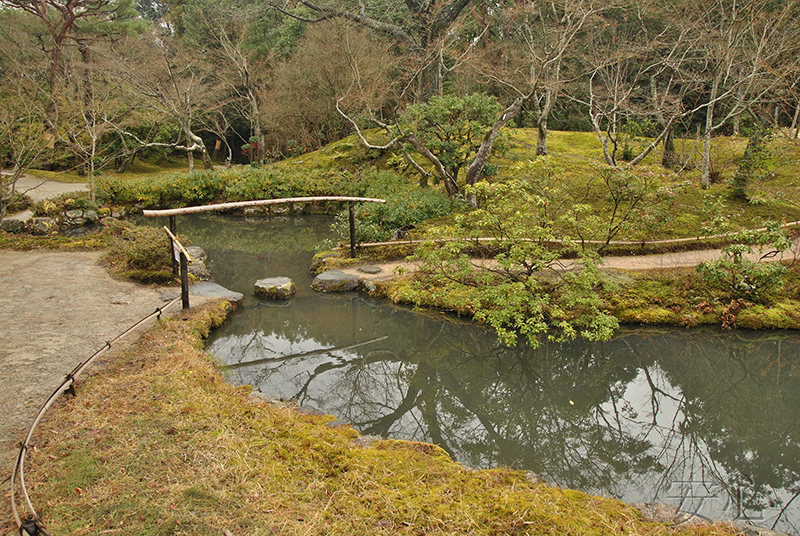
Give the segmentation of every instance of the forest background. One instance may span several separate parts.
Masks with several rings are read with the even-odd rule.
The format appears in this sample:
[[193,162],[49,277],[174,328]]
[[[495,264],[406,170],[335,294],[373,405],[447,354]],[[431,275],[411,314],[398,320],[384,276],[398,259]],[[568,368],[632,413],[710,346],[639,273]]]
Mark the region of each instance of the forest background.
[[[670,170],[688,166],[674,146],[676,137],[697,137],[701,185],[706,189],[721,173],[713,158],[713,137],[722,134],[748,134],[755,144],[776,127],[797,137],[800,81],[798,2],[754,1],[651,2],[624,0],[526,2],[428,1],[289,2],[106,0],[2,0],[0,39],[0,148],[4,173],[0,215],[17,178],[29,169],[78,170],[94,189],[94,176],[103,169],[123,170],[137,157],[154,158],[183,151],[192,170],[198,157],[207,169],[218,163],[248,163],[256,166],[315,149],[351,134],[354,128],[381,125],[390,135],[378,146],[396,148],[421,175],[443,185],[450,195],[492,173],[487,163],[502,126],[531,127],[537,130],[536,154],[548,154],[548,129],[594,131],[599,154],[608,166],[636,165],[658,148],[660,163]],[[454,133],[424,125],[452,122],[452,104],[429,110],[432,97],[489,95]]]

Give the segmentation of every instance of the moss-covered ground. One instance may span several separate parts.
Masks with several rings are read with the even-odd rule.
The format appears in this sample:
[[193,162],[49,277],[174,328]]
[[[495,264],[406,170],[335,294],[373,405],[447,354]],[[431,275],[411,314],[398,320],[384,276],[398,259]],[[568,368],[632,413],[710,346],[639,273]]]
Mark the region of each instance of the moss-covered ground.
[[[700,187],[700,169],[701,141],[691,138],[676,140],[676,149],[681,166],[674,170],[664,169],[659,163],[660,147],[635,168],[637,172],[654,177],[662,186],[670,188],[674,194],[664,206],[671,216],[657,225],[643,226],[617,239],[660,239],[705,236],[738,229],[761,227],[766,220],[791,222],[800,219],[800,143],[795,140],[776,136],[769,142],[769,152],[765,162],[748,183],[749,200],[733,196],[729,182],[736,171],[747,144],[747,139],[742,137],[718,137],[713,140],[711,157],[713,170],[719,175],[707,191]],[[569,184],[574,192],[587,193],[586,200],[597,215],[608,216],[607,194],[599,179],[600,170],[605,168],[600,142],[594,132],[570,132],[550,131],[548,138],[549,157],[555,167],[559,168],[564,182]],[[366,167],[390,168],[400,171],[415,181],[420,178],[402,158],[363,147],[354,135],[316,151],[280,162],[275,165],[278,169],[355,169]],[[490,162],[498,168],[494,176],[501,180],[515,177],[514,165],[535,159],[536,129],[506,129],[505,134],[506,151],[493,156]],[[371,142],[378,144],[388,141],[383,134],[370,130],[367,135]],[[636,148],[644,147],[650,140],[638,139],[632,142]]]
[[[225,384],[218,368],[202,350],[203,337],[226,316],[228,306],[219,301],[159,322],[129,351],[113,358],[78,386],[76,398],[63,398],[37,430],[36,448],[29,451],[26,478],[33,502],[50,533],[65,535],[112,534],[190,534],[194,535],[329,534],[358,535],[399,534],[673,534],[677,529],[643,521],[637,510],[618,501],[530,482],[523,473],[507,469],[476,471],[457,465],[437,446],[396,441],[356,442],[358,434],[347,426],[327,426],[332,417],[305,414],[283,403],[270,404],[248,397],[249,389]],[[727,526],[688,528],[680,534],[733,534]]]

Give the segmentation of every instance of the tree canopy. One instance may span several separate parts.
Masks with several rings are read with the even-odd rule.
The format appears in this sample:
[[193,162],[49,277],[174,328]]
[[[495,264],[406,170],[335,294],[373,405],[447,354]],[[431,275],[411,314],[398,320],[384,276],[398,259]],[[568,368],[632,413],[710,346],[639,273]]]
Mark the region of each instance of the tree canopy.
[[[506,125],[536,127],[538,154],[547,154],[547,128],[594,130],[598,139],[598,154],[610,167],[636,163],[660,147],[664,166],[675,166],[674,136],[698,131],[703,138],[703,187],[714,179],[710,152],[715,134],[742,132],[742,126],[789,127],[796,137],[800,115],[800,10],[797,2],[711,0],[659,3],[636,0],[561,0],[553,2],[438,0],[367,0],[341,2],[205,0],[0,0],[3,26],[0,30],[0,62],[4,99],[23,92],[26,103],[6,110],[10,132],[45,132],[40,136],[22,138],[39,146],[20,150],[18,141],[2,143],[3,167],[14,169],[28,166],[71,167],[93,173],[96,166],[120,165],[150,151],[181,151],[205,164],[245,161],[256,165],[322,146],[352,133],[356,127],[379,125],[399,140],[397,144],[371,144],[414,156],[421,177],[436,176],[452,196],[485,177],[488,160]],[[474,118],[457,117],[450,103],[477,103],[481,113]],[[636,148],[631,139],[650,139]],[[4,196],[14,184],[4,181]]]

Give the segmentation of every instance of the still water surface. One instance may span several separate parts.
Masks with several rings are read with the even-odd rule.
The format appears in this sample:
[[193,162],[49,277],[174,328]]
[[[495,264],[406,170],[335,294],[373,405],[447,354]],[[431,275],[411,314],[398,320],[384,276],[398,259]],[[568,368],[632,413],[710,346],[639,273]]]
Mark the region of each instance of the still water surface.
[[[320,295],[311,290],[308,268],[314,247],[330,236],[330,218],[308,216],[262,219],[222,216],[179,217],[179,231],[207,250],[215,282],[246,295],[244,305],[211,337],[208,350],[227,366],[228,381],[258,387],[265,393],[320,409],[354,425],[362,434],[432,442],[444,447],[458,462],[475,467],[507,466],[533,471],[552,484],[618,497],[629,502],[664,502],[713,518],[737,518],[798,535],[800,524],[800,428],[800,336],[795,332],[729,332],[701,329],[637,329],[622,331],[613,340],[599,344],[580,340],[564,343],[543,342],[538,349],[504,347],[485,327],[444,314],[415,312],[358,294]],[[296,298],[280,303],[260,301],[251,295],[257,278],[290,276],[298,286]]]

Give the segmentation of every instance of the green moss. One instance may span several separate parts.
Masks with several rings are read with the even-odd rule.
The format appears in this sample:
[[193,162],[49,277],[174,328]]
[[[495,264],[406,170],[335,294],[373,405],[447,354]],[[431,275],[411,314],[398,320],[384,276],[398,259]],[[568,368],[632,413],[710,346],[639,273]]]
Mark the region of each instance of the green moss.
[[5,249],[23,251],[40,249],[83,250],[93,250],[107,248],[109,236],[102,234],[93,234],[85,237],[75,238],[70,238],[58,235],[40,236],[35,236],[24,234],[13,234],[0,231],[0,249]]
[[793,300],[777,303],[772,306],[760,305],[755,305],[743,310],[737,315],[735,323],[738,328],[753,329],[800,329],[800,302]]
[[684,319],[688,320],[687,316],[682,318],[677,314],[674,311],[660,307],[649,307],[645,308],[626,308],[614,314],[621,323],[634,324],[679,324]]
[[[327,427],[331,417],[305,414],[283,404],[267,404],[247,398],[250,389],[229,386],[201,349],[202,337],[227,309],[218,302],[159,322],[108,369],[82,383],[77,397],[50,410],[47,427],[36,437],[37,448],[29,453],[26,478],[32,499],[49,531],[60,534],[86,534],[105,530],[124,535],[182,533],[198,535],[241,534],[346,534],[370,536],[382,534],[675,534],[674,530],[662,525],[643,522],[638,511],[620,501],[529,482],[523,472],[506,469],[475,471],[462,468],[437,446],[417,442],[379,441],[362,447],[353,443],[358,434],[349,427]],[[721,527],[690,528],[680,534],[731,534]]]

